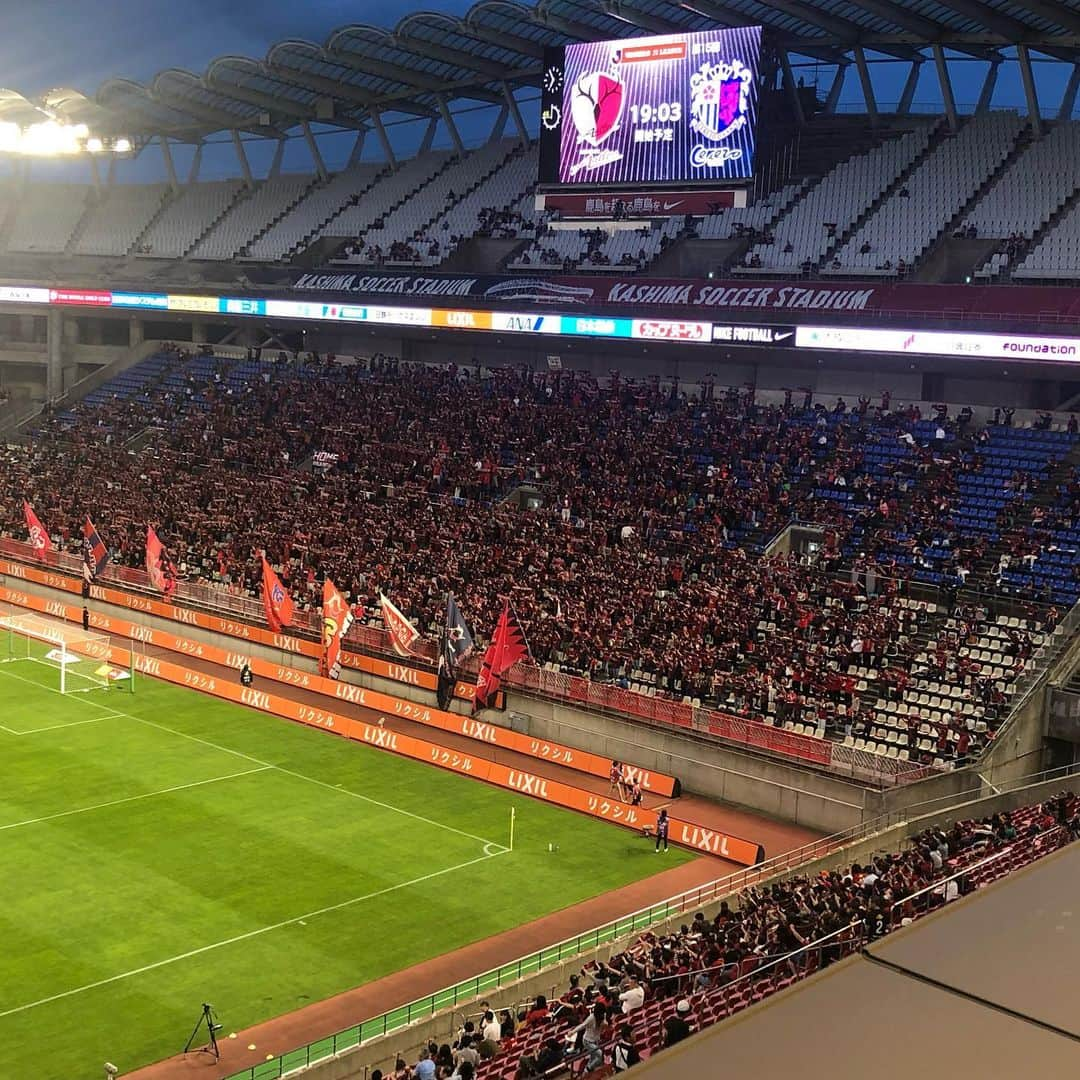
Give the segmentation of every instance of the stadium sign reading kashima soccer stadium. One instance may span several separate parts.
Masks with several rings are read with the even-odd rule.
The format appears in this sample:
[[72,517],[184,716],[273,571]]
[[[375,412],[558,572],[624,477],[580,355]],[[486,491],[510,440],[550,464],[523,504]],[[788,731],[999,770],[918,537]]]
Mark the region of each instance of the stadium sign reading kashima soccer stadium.
[[335,268],[298,274],[289,286],[293,291],[370,296],[387,295],[544,303],[601,304],[711,309],[796,311],[856,311],[873,310],[875,296],[882,288],[872,285],[830,285],[762,284],[742,282],[701,282],[658,279],[644,283],[613,277],[574,277],[417,275],[410,273],[347,273]]
[[[310,272],[298,272],[283,287],[291,291],[355,296],[452,297],[478,302],[574,305],[601,309],[607,305],[665,310],[692,309],[702,312],[753,312],[765,318],[806,313],[862,315],[876,313],[910,316],[915,323],[920,319],[949,320],[974,316],[1007,321],[1013,326],[1033,330],[1051,314],[1057,320],[1080,322],[1080,288],[1071,286],[1039,286],[1012,284],[1008,290],[982,285],[932,284],[873,280],[851,281],[771,281],[750,274],[738,280],[644,279],[634,273],[570,274],[546,273],[542,270],[514,275],[452,275],[433,272],[422,274],[407,270],[356,271],[342,266]],[[247,272],[253,282],[281,289],[281,270],[265,271],[253,268]]]
[[[632,317],[605,310],[600,302],[560,314],[548,307],[541,311],[510,311],[472,307],[389,306],[365,301],[346,303],[327,297],[300,300],[202,295],[141,293],[51,288],[37,305],[126,310],[156,308],[200,316],[215,315],[259,317],[364,326],[395,332],[417,328],[484,334],[504,332],[524,336],[540,335],[705,346],[728,345],[876,354],[936,356],[978,360],[1019,360],[1071,364],[1080,363],[1080,337],[990,333],[903,327],[780,323],[769,320],[747,324],[718,323],[687,317],[701,309],[668,309],[663,313],[677,317]],[[0,286],[0,304],[31,305],[37,296],[29,286]],[[772,287],[741,287],[728,300],[769,304]],[[785,292],[782,303],[815,304],[817,292],[803,287]]]
[[466,297],[474,295],[478,279],[474,277],[420,277],[412,275],[365,275],[335,272],[302,273],[293,283],[292,288],[298,291],[341,292],[357,295],[377,295],[388,294],[433,297]]

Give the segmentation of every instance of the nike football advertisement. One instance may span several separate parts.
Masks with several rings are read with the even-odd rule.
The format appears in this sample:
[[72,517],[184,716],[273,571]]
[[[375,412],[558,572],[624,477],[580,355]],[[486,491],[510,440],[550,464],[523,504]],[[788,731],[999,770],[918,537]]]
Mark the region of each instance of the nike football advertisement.
[[543,79],[540,181],[545,184],[595,186],[622,184],[712,183],[752,178],[755,142],[761,27],[743,27],[667,36],[581,43],[547,51]]

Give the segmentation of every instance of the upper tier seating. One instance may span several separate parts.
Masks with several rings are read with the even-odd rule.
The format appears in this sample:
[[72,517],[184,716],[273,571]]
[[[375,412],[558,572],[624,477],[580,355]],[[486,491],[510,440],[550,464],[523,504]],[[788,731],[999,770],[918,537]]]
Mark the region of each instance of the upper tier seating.
[[[317,184],[310,188],[301,200],[250,245],[249,253],[253,259],[278,260],[290,256],[300,244],[312,237],[327,222],[345,207],[371,190],[374,183],[389,171],[383,166],[375,165],[358,165],[333,175],[325,184]],[[373,192],[373,197],[378,197],[378,192]]]
[[762,233],[787,209],[805,186],[806,181],[788,185],[745,207],[730,207],[704,217],[697,231],[700,239],[725,239]]
[[243,189],[241,181],[215,181],[185,186],[165,208],[142,237],[137,254],[158,258],[180,258],[190,250],[196,242],[231,206]]
[[[960,231],[972,228],[978,237],[1004,240],[1015,237],[1031,239],[1080,187],[1080,123],[1071,121],[1056,124],[1043,137],[1032,142],[965,217]],[[1010,262],[1008,250],[998,251],[975,276],[992,277]]]
[[265,180],[253,190],[237,200],[224,216],[196,246],[190,253],[193,259],[230,259],[240,254],[253,237],[264,230],[298,200],[311,185],[313,178],[306,176],[290,176]]
[[796,270],[808,262],[815,264],[822,258],[837,236],[849,229],[867,209],[927,147],[933,130],[933,124],[921,124],[913,131],[897,139],[888,141],[866,153],[858,153],[834,168],[803,196],[774,226],[772,243],[755,245],[747,254],[747,263],[767,269]]
[[[497,214],[507,211],[513,211],[515,216],[502,218],[507,224],[515,220],[522,231],[528,226],[517,214],[516,208],[535,186],[539,155],[534,148],[527,152],[514,154],[496,171],[474,189],[438,216],[415,240],[414,246],[419,255],[418,262],[424,265],[437,265],[462,242],[482,232],[488,215],[494,210]],[[432,251],[432,241],[437,242],[437,249]]]
[[438,151],[404,161],[396,170],[384,174],[363,199],[349,205],[338,215],[332,219],[322,231],[322,236],[356,240],[399,206],[413,198],[435,177],[452,165],[453,155],[450,151]]
[[514,269],[538,268],[595,270],[631,272],[646,266],[683,230],[683,218],[666,218],[661,224],[643,224],[638,227],[615,229],[609,232],[598,228],[571,229],[547,227],[530,245],[517,255],[510,265]]
[[91,196],[89,207],[80,232],[72,248],[73,254],[107,256],[124,256],[130,252],[136,241],[162,206],[170,191],[166,184],[105,185]]
[[[505,165],[513,150],[512,144],[501,142],[485,145],[434,176],[415,198],[408,199],[389,211],[378,224],[367,229],[359,239],[362,261],[379,262],[380,253],[389,253],[397,243],[407,245],[414,241],[427,242],[432,235],[428,227],[444,207],[456,204],[459,198]],[[440,231],[449,234],[449,228]]]
[[29,185],[21,191],[7,247],[10,252],[60,253],[65,250],[84,212],[91,188],[83,185],[65,184]]
[[994,112],[968,121],[955,136],[945,139],[869,217],[834,256],[829,268],[849,273],[870,274],[895,272],[902,262],[908,268],[919,258],[957,213],[1005,160],[1014,147],[1021,128],[1020,118],[1014,112]]
[[1017,268],[1013,272],[1013,278],[1075,279],[1080,277],[1080,200],[1065,212]]

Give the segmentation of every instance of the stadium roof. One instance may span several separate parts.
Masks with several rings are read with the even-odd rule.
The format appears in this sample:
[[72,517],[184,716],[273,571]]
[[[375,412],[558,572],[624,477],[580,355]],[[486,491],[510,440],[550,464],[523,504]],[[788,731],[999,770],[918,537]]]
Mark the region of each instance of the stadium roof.
[[844,65],[865,63],[864,49],[918,62],[929,48],[958,50],[990,61],[1001,58],[999,50],[1018,46],[1072,63],[1080,58],[1080,0],[539,0],[533,7],[514,0],[480,0],[462,17],[420,11],[404,17],[392,31],[369,25],[349,25],[332,32],[323,43],[289,39],[273,46],[265,57],[223,56],[213,61],[202,75],[179,69],[164,69],[147,86],[124,78],[107,81],[92,98],[70,89],[55,90],[35,104],[9,91],[0,91],[0,121],[36,111],[37,104],[105,135],[164,136],[191,142],[229,129],[276,138],[306,122],[357,130],[380,129],[383,111],[435,119],[445,115],[449,102],[461,99],[509,105],[513,88],[539,84],[544,46],[571,42],[699,30],[714,27],[764,24],[778,50]]

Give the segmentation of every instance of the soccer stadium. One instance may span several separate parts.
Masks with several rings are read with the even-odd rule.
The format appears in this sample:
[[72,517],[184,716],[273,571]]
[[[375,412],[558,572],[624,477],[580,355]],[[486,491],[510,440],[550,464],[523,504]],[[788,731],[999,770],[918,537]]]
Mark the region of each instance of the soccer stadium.
[[6,851],[0,995],[0,1080],[504,1080],[697,1077],[982,1078],[1076,1075],[1080,1062],[1075,983],[1080,937],[1080,481],[1080,2],[1032,0],[447,0],[438,11],[389,6],[356,19],[338,3],[264,4],[241,19],[212,4],[79,7],[64,0],[12,25],[0,110],[0,840]]

